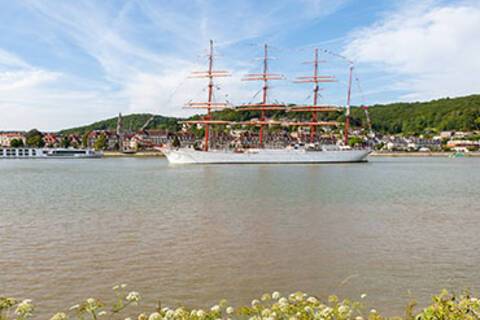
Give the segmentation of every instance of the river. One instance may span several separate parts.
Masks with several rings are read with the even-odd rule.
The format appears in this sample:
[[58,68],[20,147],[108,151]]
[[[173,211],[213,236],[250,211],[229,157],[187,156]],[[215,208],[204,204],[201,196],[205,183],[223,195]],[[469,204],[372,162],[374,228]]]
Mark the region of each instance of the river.
[[332,293],[355,299],[366,293],[365,303],[389,315],[401,314],[408,301],[414,298],[422,305],[429,302],[429,298],[443,288],[459,292],[467,288],[478,293],[480,286],[480,254],[478,250],[480,238],[480,159],[416,158],[374,158],[365,164],[323,165],[242,165],[169,166],[164,159],[125,159],[91,160],[0,160],[0,294],[33,299],[39,315],[49,315],[91,296],[109,299],[114,284],[125,283],[145,296],[144,305],[152,306],[158,300],[170,305],[209,306],[223,297],[236,304],[246,303],[265,292],[276,290],[286,293],[302,290],[323,298]]

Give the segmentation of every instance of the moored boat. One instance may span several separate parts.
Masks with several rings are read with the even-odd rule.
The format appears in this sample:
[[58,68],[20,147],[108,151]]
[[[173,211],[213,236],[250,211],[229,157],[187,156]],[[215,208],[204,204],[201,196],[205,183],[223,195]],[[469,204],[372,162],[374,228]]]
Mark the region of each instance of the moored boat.
[[177,149],[163,148],[162,151],[165,155],[170,163],[175,164],[252,164],[256,163],[269,164],[299,164],[340,163],[364,162],[371,151],[362,149],[357,150],[353,149],[343,149],[339,148],[333,149],[313,150],[311,151],[305,148],[265,149],[260,148],[258,149],[230,150],[211,150],[207,152],[190,148],[181,148]]
[[[268,45],[264,46],[263,68],[262,73],[247,74],[243,80],[263,81],[261,102],[242,105],[233,109],[239,112],[256,112],[260,115],[258,120],[238,122],[219,120],[213,119],[212,110],[227,108],[229,104],[213,101],[215,87],[213,78],[230,76],[227,71],[214,71],[213,66],[213,41],[210,41],[210,51],[208,57],[208,71],[193,72],[192,78],[208,78],[208,100],[204,102],[191,102],[187,104],[187,108],[206,109],[207,114],[200,120],[189,120],[180,122],[188,126],[204,126],[204,141],[202,147],[184,147],[170,145],[159,148],[165,155],[171,164],[226,164],[249,163],[263,163],[267,164],[282,163],[288,164],[297,163],[331,163],[364,162],[371,151],[367,149],[353,149],[349,147],[350,100],[353,66],[350,66],[347,101],[346,107],[318,104],[319,83],[336,82],[335,76],[318,75],[318,49],[315,49],[313,75],[298,77],[297,83],[314,83],[313,96],[313,104],[289,107],[285,104],[269,102],[268,98],[269,80],[284,80],[283,75],[269,72],[268,67]],[[259,127],[258,145],[239,146],[234,148],[217,150],[210,148],[210,128],[214,125],[227,125],[231,127],[242,126]],[[308,127],[310,131],[310,137],[308,146],[304,141],[301,146],[291,145],[281,149],[271,148],[264,143],[264,130],[266,126],[301,127]],[[325,121],[319,120],[319,113],[344,112],[346,116],[342,142],[332,145],[321,145],[316,137],[318,128],[334,127],[340,124],[335,121]],[[276,111],[291,113],[309,113],[311,117],[310,121],[280,121],[267,119],[267,114]]]
[[104,154],[91,149],[80,149],[58,148],[0,148],[0,159],[84,159],[101,158]]

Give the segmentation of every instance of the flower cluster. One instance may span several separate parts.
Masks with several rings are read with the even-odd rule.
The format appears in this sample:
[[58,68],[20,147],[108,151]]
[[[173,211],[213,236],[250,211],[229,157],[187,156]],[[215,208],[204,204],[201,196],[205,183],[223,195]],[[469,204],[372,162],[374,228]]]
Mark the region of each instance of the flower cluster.
[[[49,320],[64,320],[87,319],[98,320],[102,318],[126,320],[381,320],[385,319],[374,308],[366,312],[362,303],[348,300],[341,300],[335,296],[331,296],[324,302],[314,296],[299,292],[284,296],[278,292],[264,294],[258,299],[253,299],[249,305],[235,308],[224,300],[206,309],[171,308],[158,306],[153,312],[145,313],[134,313],[129,316],[125,314],[129,305],[137,305],[141,299],[137,291],[126,291],[126,284],[113,287],[116,297],[116,302],[111,306],[107,306],[99,300],[94,298],[88,298],[83,303],[71,306],[68,311],[56,313]],[[468,295],[456,297],[444,291],[439,295],[434,297],[432,304],[416,315],[413,312],[413,303],[407,311],[405,320],[458,320],[463,319],[480,320],[480,300]],[[18,301],[12,298],[0,298],[0,320],[25,320],[33,316],[34,307],[31,300]],[[367,296],[363,294],[359,299],[363,299]]]

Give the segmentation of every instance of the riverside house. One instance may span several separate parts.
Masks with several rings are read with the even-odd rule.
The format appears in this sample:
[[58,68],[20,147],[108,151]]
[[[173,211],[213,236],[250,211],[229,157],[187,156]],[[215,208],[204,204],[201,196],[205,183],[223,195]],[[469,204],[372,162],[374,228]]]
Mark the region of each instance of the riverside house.
[[10,147],[13,140],[21,140],[25,146],[26,142],[26,136],[24,132],[16,131],[12,131],[14,132],[0,132],[0,146],[3,147]]

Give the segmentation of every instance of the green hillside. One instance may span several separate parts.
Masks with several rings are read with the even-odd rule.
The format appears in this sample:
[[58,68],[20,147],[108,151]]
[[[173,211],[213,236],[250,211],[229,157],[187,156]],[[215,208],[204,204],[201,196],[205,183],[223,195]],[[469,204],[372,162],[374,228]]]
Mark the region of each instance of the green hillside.
[[[464,97],[439,99],[427,102],[403,103],[397,103],[385,105],[375,105],[368,107],[372,123],[373,129],[378,132],[396,134],[400,133],[409,134],[419,134],[426,131],[433,131],[452,130],[463,131],[480,130],[480,95],[473,95]],[[85,126],[61,131],[61,133],[74,133],[81,134],[93,130],[115,130],[118,118],[112,118]],[[213,119],[236,121],[243,121],[260,116],[257,112],[237,112],[233,110],[221,110],[213,113]],[[151,116],[150,114],[132,114],[123,117],[123,125],[126,130],[135,131],[139,130]],[[148,129],[160,129],[179,130],[178,118],[165,117],[157,115],[149,125]],[[366,127],[366,119],[364,111],[358,108],[352,108],[352,126]],[[269,115],[273,118],[295,118],[299,120],[306,119],[309,114],[286,114],[282,112],[276,112]],[[345,115],[337,113],[324,114],[325,119],[343,121]],[[197,115],[190,118],[197,119],[201,117]]]
[[[116,117],[92,123],[92,124],[75,128],[66,129],[59,132],[61,134],[69,134],[73,133],[82,135],[87,132],[94,130],[116,130],[118,118]],[[137,131],[151,118],[152,114],[132,114],[123,116],[123,129],[130,131]],[[160,116],[161,115],[155,115],[154,119],[150,123],[148,126],[149,129],[167,129],[176,130],[178,129],[177,118]]]
[[[397,103],[385,105],[376,105],[369,107],[369,112],[371,117],[373,129],[376,131],[387,133],[403,133],[408,134],[424,132],[426,130],[440,131],[445,130],[452,130],[463,131],[480,130],[480,95],[473,95],[469,96],[456,98],[445,98],[428,102],[404,103]],[[365,117],[363,111],[358,109],[353,112],[353,117],[358,125],[364,122]]]

